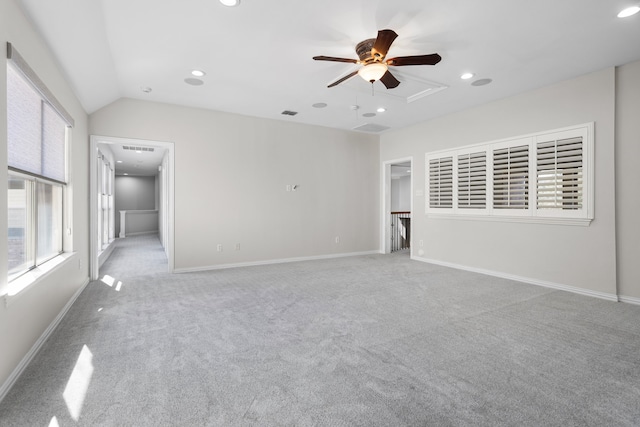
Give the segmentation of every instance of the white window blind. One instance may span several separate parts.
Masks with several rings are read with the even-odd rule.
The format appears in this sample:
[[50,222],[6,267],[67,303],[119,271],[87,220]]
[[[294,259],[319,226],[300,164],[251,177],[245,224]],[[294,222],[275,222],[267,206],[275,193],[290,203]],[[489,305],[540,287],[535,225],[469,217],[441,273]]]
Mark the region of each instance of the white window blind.
[[14,169],[61,182],[65,182],[65,163],[66,123],[49,104],[44,101],[39,93],[12,67],[7,67],[7,97],[11,100],[7,104],[8,150],[8,165]]
[[538,209],[580,210],[583,205],[583,141],[581,137],[539,142],[536,147],[537,157],[537,184],[536,201]]
[[473,209],[484,208],[486,205],[486,173],[487,169],[486,152],[478,152],[459,155],[457,167],[458,175],[458,180],[457,184],[458,190],[458,207],[464,209]]
[[432,208],[451,208],[453,205],[453,157],[448,157],[429,160],[429,206]]
[[524,146],[509,147],[493,151],[493,205],[494,209],[528,209],[529,175],[529,145],[523,145]]

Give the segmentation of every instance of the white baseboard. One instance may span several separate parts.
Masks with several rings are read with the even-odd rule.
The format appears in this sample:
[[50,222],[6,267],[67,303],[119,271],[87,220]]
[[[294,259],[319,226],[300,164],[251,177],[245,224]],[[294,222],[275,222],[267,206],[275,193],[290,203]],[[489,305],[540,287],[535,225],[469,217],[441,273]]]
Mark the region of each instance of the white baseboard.
[[258,266],[294,262],[316,260],[338,258],[363,255],[380,254],[380,250],[375,250],[373,251],[356,252],[303,257],[281,259],[276,259],[270,260],[239,263],[224,264],[212,266],[208,266],[191,268],[182,268],[174,269],[174,273],[183,273],[207,271],[231,268]]
[[624,296],[619,294],[618,299],[621,302],[637,305],[640,305],[640,298]]
[[115,246],[115,240],[109,244],[107,248],[100,253],[98,257],[98,263],[100,269],[106,261],[110,257],[114,250]]
[[89,278],[87,278],[80,288],[76,292],[67,303],[56,317],[38,339],[5,381],[0,388],[0,402],[2,401],[11,388],[15,383],[28,365],[32,360],[49,337],[53,332],[69,310],[81,293],[90,282]]
[[[618,302],[619,298],[617,294],[612,294],[575,287],[567,285],[544,281],[536,279],[499,272],[471,267],[435,260],[412,256],[412,259],[423,262],[442,266],[497,277],[525,283],[544,287],[559,290],[566,291],[587,296],[594,297],[611,301]],[[640,303],[640,298],[637,302]]]
[[132,232],[127,233],[123,237],[123,235],[118,236],[121,238],[125,238],[128,237],[145,235],[158,234],[159,234],[159,231],[157,230],[153,231],[149,231],[137,232],[130,233]]

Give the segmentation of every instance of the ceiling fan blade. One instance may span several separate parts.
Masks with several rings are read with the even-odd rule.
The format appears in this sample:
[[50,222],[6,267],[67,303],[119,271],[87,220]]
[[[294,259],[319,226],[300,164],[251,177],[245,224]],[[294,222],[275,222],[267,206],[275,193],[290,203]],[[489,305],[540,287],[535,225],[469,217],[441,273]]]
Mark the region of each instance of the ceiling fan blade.
[[400,81],[388,71],[386,71],[386,72],[380,79],[380,81],[384,84],[387,89],[391,89],[397,87],[400,83]]
[[354,63],[358,63],[359,61],[355,59],[343,58],[332,57],[326,56],[316,56],[312,58],[315,60],[330,61],[337,62]]
[[386,55],[390,47],[393,42],[398,36],[393,30],[388,29],[378,30],[378,35],[376,39],[372,48],[371,52],[375,59],[382,61]]
[[355,71],[328,85],[328,88],[330,88],[335,86],[341,83],[358,74],[358,72],[357,70]]
[[440,62],[442,58],[439,54],[436,53],[432,54],[424,55],[408,56],[398,57],[387,60],[387,65],[392,66],[424,65],[434,65]]

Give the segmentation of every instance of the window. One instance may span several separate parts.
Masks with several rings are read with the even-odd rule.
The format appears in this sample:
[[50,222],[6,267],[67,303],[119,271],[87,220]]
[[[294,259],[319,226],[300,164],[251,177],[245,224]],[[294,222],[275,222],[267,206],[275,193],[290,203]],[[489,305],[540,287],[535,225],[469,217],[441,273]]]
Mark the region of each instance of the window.
[[431,208],[451,208],[453,200],[453,157],[447,157],[445,158],[434,159],[429,162],[429,204]]
[[536,144],[537,154],[537,209],[546,209],[578,210],[582,208],[583,202],[583,183],[582,179],[583,165],[583,140],[579,137],[560,140],[544,140]]
[[429,198],[426,208],[428,215],[469,216],[535,222],[547,222],[588,225],[593,218],[593,122],[558,130],[427,154],[426,163],[429,169],[426,186],[429,190]]
[[474,153],[462,154],[458,156],[458,208],[463,209],[473,209],[484,208],[486,205],[486,152],[476,152]]
[[98,154],[98,167],[99,171],[98,176],[98,195],[97,199],[98,203],[98,240],[97,242],[98,252],[104,251],[114,238],[114,213],[113,180],[114,172],[110,163],[103,153],[99,149]]
[[8,275],[10,281],[27,271],[52,259],[63,251],[63,200],[66,183],[66,149],[67,129],[72,123],[66,112],[60,113],[61,107],[12,46],[8,43],[7,91],[8,187],[8,224],[9,246]]
[[494,209],[528,209],[529,181],[529,147],[525,145],[523,146],[509,147],[493,150],[493,205]]

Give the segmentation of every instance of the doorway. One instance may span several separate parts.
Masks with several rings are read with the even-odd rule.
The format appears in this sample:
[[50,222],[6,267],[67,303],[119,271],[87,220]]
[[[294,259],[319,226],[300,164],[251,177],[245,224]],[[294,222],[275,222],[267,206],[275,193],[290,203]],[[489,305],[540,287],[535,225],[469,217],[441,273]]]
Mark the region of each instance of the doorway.
[[383,188],[382,209],[381,252],[386,253],[405,251],[411,254],[411,216],[413,209],[413,181],[412,176],[413,157],[408,157],[385,162],[382,165]]
[[[168,261],[168,273],[174,271],[174,144],[169,142],[154,141],[90,135],[90,276],[91,280],[97,280],[102,259],[112,250],[115,237],[115,217],[121,214],[114,211],[114,185],[115,175],[148,175],[156,176],[157,196],[158,233]],[[135,155],[156,153],[152,156],[139,158],[144,160],[136,160]],[[128,157],[124,154],[128,149],[133,157]]]

